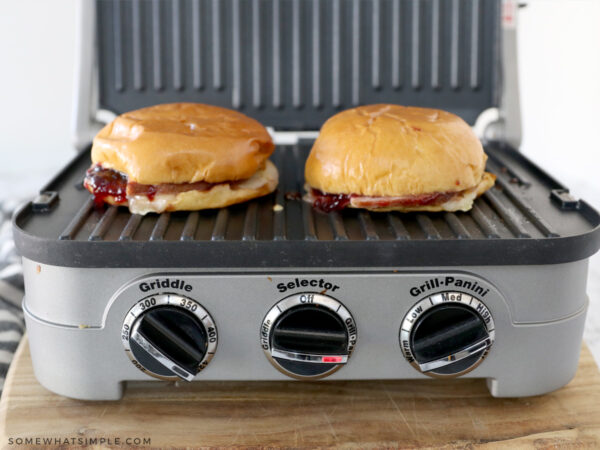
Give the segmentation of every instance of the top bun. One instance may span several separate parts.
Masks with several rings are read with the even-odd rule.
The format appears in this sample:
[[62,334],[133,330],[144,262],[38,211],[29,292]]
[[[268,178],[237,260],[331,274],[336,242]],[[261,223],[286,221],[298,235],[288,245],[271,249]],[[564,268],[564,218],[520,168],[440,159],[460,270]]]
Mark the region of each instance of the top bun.
[[305,166],[305,177],[308,185],[325,193],[350,194],[369,196],[396,196],[424,194],[438,192],[457,192],[476,187],[482,179],[487,158],[480,142],[467,123],[457,116],[441,110],[380,104],[359,107],[341,112],[327,120],[314,144]]
[[212,183],[240,180],[249,178],[263,165],[275,148],[269,134],[259,122],[233,110],[210,105],[191,103],[174,103],[157,105],[125,113],[103,128],[93,140],[92,161],[105,167],[125,173],[131,181],[142,184],[193,183],[201,181]]

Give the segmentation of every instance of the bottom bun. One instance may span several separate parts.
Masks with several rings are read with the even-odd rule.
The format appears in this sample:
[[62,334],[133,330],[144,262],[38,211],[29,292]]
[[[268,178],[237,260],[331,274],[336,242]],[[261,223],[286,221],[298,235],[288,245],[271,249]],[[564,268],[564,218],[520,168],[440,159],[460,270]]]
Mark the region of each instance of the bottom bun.
[[406,207],[401,206],[381,208],[371,208],[360,205],[360,200],[355,198],[351,199],[349,207],[366,209],[371,211],[380,212],[388,212],[392,211],[407,212],[416,212],[420,211],[437,212],[444,211],[448,212],[463,211],[469,211],[472,207],[475,199],[493,186],[496,178],[492,173],[484,172],[480,183],[476,186],[461,192],[444,203],[433,205],[414,206]]
[[174,194],[168,194],[156,195],[151,201],[146,195],[136,195],[127,198],[128,203],[117,203],[112,196],[104,198],[105,203],[121,206],[129,205],[130,213],[144,215],[151,212],[160,213],[167,211],[186,211],[219,208],[246,201],[269,194],[274,191],[278,183],[278,170],[271,161],[267,160],[263,168],[259,169],[252,177],[242,182],[238,182],[234,185],[227,183],[220,183],[205,191],[192,190]]
[[[445,211],[449,212],[458,211],[467,211],[472,208],[474,200],[494,185],[497,176],[484,171],[479,184],[469,189],[457,192],[423,194],[424,200],[433,202],[429,204],[418,204],[419,197],[411,196],[363,196],[351,194],[331,194],[325,193],[324,197],[332,196],[323,204],[320,199],[320,194],[315,196],[313,188],[309,184],[304,185],[307,192],[303,199],[321,211],[326,212],[348,208],[364,209],[376,212],[388,212],[392,211],[407,212],[423,211],[434,212]],[[439,202],[433,203],[437,196]]]

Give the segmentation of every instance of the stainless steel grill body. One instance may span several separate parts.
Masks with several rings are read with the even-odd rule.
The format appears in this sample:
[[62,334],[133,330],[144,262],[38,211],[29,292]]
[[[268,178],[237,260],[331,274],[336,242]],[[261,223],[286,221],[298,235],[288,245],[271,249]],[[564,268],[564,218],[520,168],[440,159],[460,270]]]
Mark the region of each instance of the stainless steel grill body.
[[[118,399],[126,382],[152,379],[134,365],[122,343],[125,318],[146,295],[170,294],[158,286],[177,278],[190,289],[173,288],[171,293],[193,297],[210,315],[218,331],[218,347],[210,363],[195,380],[286,380],[265,358],[259,335],[265,315],[286,296],[309,290],[333,297],[354,317],[358,337],[347,365],[331,374],[330,379],[406,379],[424,377],[404,358],[400,330],[405,315],[420,301],[446,290],[477,296],[493,316],[494,342],[485,359],[464,377],[486,379],[493,396],[534,396],[567,384],[576,370],[587,306],[586,290],[587,259],[600,248],[600,216],[590,205],[569,195],[569,190],[507,144],[518,146],[520,135],[514,21],[502,22],[501,3],[516,5],[514,1],[484,0],[188,0],[139,1],[100,0],[82,2],[74,137],[81,154],[14,216],[15,241],[24,258],[26,293],[24,304],[35,375],[46,388],[66,396],[85,399]],[[276,129],[278,137],[297,143],[278,147],[273,156],[282,180],[276,193],[263,198],[218,210],[138,216],[118,207],[96,208],[82,183],[93,135],[116,114],[152,104],[179,101],[204,102],[237,109]],[[465,118],[485,142],[489,170],[499,176],[495,187],[481,196],[468,213],[376,213],[354,210],[322,214],[303,201],[303,167],[311,142],[303,139],[336,112],[356,105],[380,102],[419,105],[449,110]]]

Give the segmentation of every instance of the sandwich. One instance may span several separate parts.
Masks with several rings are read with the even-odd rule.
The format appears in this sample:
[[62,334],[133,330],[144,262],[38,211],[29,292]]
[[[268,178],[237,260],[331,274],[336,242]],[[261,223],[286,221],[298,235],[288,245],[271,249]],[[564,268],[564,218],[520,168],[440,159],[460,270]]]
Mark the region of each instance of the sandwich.
[[239,112],[215,106],[192,103],[174,103],[157,105],[125,113],[119,116],[101,130],[94,139],[91,152],[92,164],[86,174],[84,185],[92,194],[96,203],[126,206],[134,214],[159,213],[166,211],[195,210],[223,207],[269,194],[275,190],[278,182],[278,170],[268,159],[275,147],[268,132],[261,124]]
[[385,104],[358,107],[341,112],[326,121],[311,150],[305,166],[306,194],[304,198],[320,210],[326,212],[348,208],[362,208],[373,211],[466,211],[470,209],[475,198],[494,185],[495,175],[485,172],[486,155],[480,142],[467,123],[457,116],[441,110]]

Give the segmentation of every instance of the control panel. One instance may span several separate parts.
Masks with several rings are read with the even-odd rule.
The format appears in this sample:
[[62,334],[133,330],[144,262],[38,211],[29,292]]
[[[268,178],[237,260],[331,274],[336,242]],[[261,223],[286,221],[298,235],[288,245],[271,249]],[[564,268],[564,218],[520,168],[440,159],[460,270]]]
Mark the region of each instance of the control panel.
[[[502,397],[543,394],[566,384],[576,371],[587,304],[584,291],[566,291],[549,275],[545,278],[539,271],[523,274],[521,269],[479,267],[450,270],[374,270],[340,269],[336,272],[289,272],[256,268],[255,272],[236,272],[218,269],[185,272],[177,269],[115,273],[111,288],[90,289],[99,284],[95,278],[77,293],[82,302],[62,313],[72,315],[68,325],[57,326],[50,316],[35,315],[45,304],[37,303],[35,312],[25,303],[32,348],[37,355],[36,374],[42,373],[43,384],[52,390],[78,399],[119,399],[128,383],[156,379],[173,381],[187,380],[196,382],[314,380],[404,380],[455,377],[484,379],[492,395]],[[57,373],[77,374],[69,379],[55,377]],[[52,315],[61,302],[54,302],[47,312]],[[573,295],[568,303],[564,295]]]
[[[358,330],[362,321],[372,340],[367,343],[372,361],[380,359],[388,366],[411,371],[410,366],[423,374],[434,377],[457,377],[472,371],[487,357],[494,342],[495,328],[492,315],[482,298],[489,294],[491,288],[481,281],[454,276],[424,278],[420,283],[408,282],[403,290],[393,289],[394,283],[406,281],[407,276],[387,276],[388,283],[371,284],[380,289],[377,297],[369,297],[370,293],[348,276],[326,277],[267,277],[270,294],[257,289],[257,297],[252,297],[252,282],[236,286],[237,278],[231,277],[229,284],[205,276],[157,277],[139,280],[133,287],[135,304],[127,310],[121,328],[121,340],[127,355],[135,367],[147,374],[160,379],[192,381],[211,361],[217,350],[218,335],[215,321],[235,322],[238,326],[226,326],[228,339],[224,359],[229,364],[228,373],[253,367],[266,377],[273,376],[278,371],[288,377],[304,380],[320,379],[332,375],[348,364],[359,342]],[[378,366],[364,373],[377,379]],[[219,312],[214,319],[208,310],[214,308]],[[257,351],[267,357],[261,364]],[[206,289],[200,288],[199,279]]]

